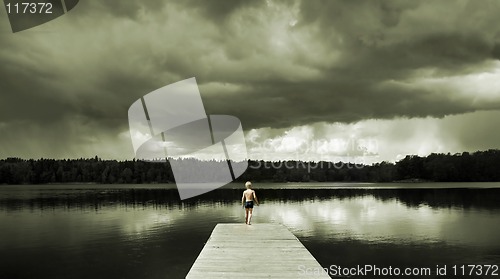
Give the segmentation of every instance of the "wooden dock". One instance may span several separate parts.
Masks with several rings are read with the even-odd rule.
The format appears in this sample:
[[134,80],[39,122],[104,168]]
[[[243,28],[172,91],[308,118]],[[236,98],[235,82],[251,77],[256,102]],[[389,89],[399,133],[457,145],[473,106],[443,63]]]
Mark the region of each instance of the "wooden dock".
[[279,224],[266,223],[249,225],[241,224],[218,224],[214,229],[210,237],[186,277],[190,279],[202,278],[206,279],[213,278],[288,278],[330,278],[316,260],[297,238],[284,226]]

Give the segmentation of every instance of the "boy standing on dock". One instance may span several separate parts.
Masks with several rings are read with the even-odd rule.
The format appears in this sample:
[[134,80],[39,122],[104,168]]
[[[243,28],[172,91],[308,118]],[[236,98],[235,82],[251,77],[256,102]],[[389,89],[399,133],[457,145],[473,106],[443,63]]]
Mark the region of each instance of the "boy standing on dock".
[[245,224],[250,225],[251,225],[251,221],[254,202],[254,200],[256,204],[258,207],[259,203],[255,192],[252,188],[251,190],[252,184],[249,180],[245,184],[246,189],[243,193],[242,200],[242,206],[244,206],[245,210]]

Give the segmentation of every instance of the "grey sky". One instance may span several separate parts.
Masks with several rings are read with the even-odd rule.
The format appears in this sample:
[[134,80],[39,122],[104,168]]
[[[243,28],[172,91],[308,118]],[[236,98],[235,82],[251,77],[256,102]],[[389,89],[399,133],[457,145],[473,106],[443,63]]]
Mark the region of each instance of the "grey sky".
[[[129,159],[134,156],[128,132],[127,109],[139,97],[167,84],[196,76],[207,113],[235,115],[240,118],[246,134],[251,157],[274,159],[298,156],[304,150],[292,147],[309,145],[307,157],[320,160],[325,153],[335,157],[343,152],[330,152],[339,143],[330,141],[369,140],[378,142],[371,161],[395,160],[398,155],[470,151],[500,147],[500,134],[497,130],[500,108],[500,26],[497,19],[500,9],[499,1],[218,1],[81,1],[71,12],[49,23],[18,33],[11,33],[5,10],[0,10],[0,157],[87,157],[98,155],[106,158]],[[311,147],[313,142],[324,142],[328,147]]]

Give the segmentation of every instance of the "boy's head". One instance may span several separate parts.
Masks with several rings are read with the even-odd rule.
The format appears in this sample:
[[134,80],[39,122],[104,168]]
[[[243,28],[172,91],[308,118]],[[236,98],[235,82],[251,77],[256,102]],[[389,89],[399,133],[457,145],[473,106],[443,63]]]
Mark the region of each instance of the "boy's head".
[[250,189],[252,185],[253,184],[249,181],[248,180],[245,184],[246,189]]

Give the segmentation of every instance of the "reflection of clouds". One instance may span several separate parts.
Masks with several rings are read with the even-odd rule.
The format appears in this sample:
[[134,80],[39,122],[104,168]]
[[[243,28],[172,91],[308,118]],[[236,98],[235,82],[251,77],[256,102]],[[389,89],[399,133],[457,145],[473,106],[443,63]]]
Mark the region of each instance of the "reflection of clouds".
[[[39,214],[34,214],[32,210],[27,208],[8,213],[0,212],[0,224],[12,224],[4,227],[0,230],[0,249],[17,249],[25,247],[34,248],[50,245],[72,249],[76,247],[84,246],[88,243],[94,244],[110,238],[122,238],[128,241],[133,241],[152,237],[174,231],[183,231],[196,230],[204,226],[215,218],[221,218],[220,222],[236,222],[243,219],[241,209],[229,206],[221,202],[205,202],[188,208],[183,204],[167,207],[151,205],[138,206],[124,205],[101,207],[97,210],[86,208],[67,210],[62,206],[53,211],[39,211]],[[232,214],[228,214],[228,209],[239,209]]]
[[141,234],[156,230],[159,228],[163,228],[166,226],[170,226],[178,219],[184,217],[187,213],[180,211],[171,211],[167,214],[166,212],[162,212],[146,210],[141,211],[135,211],[124,218],[117,219],[121,222],[120,227],[123,234],[130,236],[140,236]]
[[372,242],[424,242],[431,243],[438,242],[457,243],[469,245],[491,245],[491,243],[500,243],[500,237],[493,226],[500,223],[500,217],[487,211],[476,211],[448,208],[434,209],[427,205],[421,205],[417,207],[408,207],[396,199],[381,201],[372,196],[364,196],[350,199],[334,199],[310,202],[290,203],[267,203],[255,214],[260,218],[284,224],[300,237],[318,237],[327,239],[346,240],[354,239]]
[[316,211],[318,217],[330,223],[335,225],[344,223],[346,221],[347,215],[343,208],[337,206],[330,209],[326,207],[322,206],[323,207],[319,207]]
[[[228,205],[221,202],[205,202],[188,209],[183,207],[183,205],[176,206],[162,210],[152,207],[147,207],[142,210],[134,210],[126,213],[119,211],[115,211],[118,215],[116,219],[119,223],[117,225],[120,229],[122,233],[128,237],[136,238],[141,238],[142,235],[152,233],[163,230],[176,229],[183,229],[182,226],[196,227],[197,222],[207,222],[202,218],[216,218],[219,216],[223,218],[242,218],[241,210],[237,213],[228,214]],[[234,210],[234,207],[229,207]]]
[[[273,222],[285,224],[298,238],[314,238],[327,241],[356,240],[377,243],[416,243],[420,244],[442,242],[454,245],[467,245],[497,248],[500,243],[498,228],[500,217],[498,209],[466,209],[454,207],[433,208],[425,204],[418,206],[408,206],[397,198],[381,200],[369,195],[344,198],[316,199],[296,201],[268,200],[262,195],[264,203],[254,208],[253,223]],[[27,208],[0,214],[0,224],[15,224],[4,227],[0,231],[0,239],[8,239],[8,242],[0,242],[1,248],[20,247],[38,247],[50,242],[55,245],[72,247],[117,237],[132,241],[158,236],[162,237],[175,231],[180,233],[205,230],[209,233],[217,223],[237,222],[244,223],[244,210],[241,205],[239,193],[232,202],[223,201],[201,200],[196,203],[183,203],[166,206],[152,203],[141,205],[115,205],[103,206],[96,209],[85,207],[73,210],[66,210],[64,206],[54,211],[40,211],[44,218]]]
[[308,217],[300,213],[300,211],[298,210],[288,209],[290,210],[276,212],[279,216],[278,218],[282,220],[284,224],[294,227],[299,227],[303,224],[306,223],[306,219],[303,217]]

